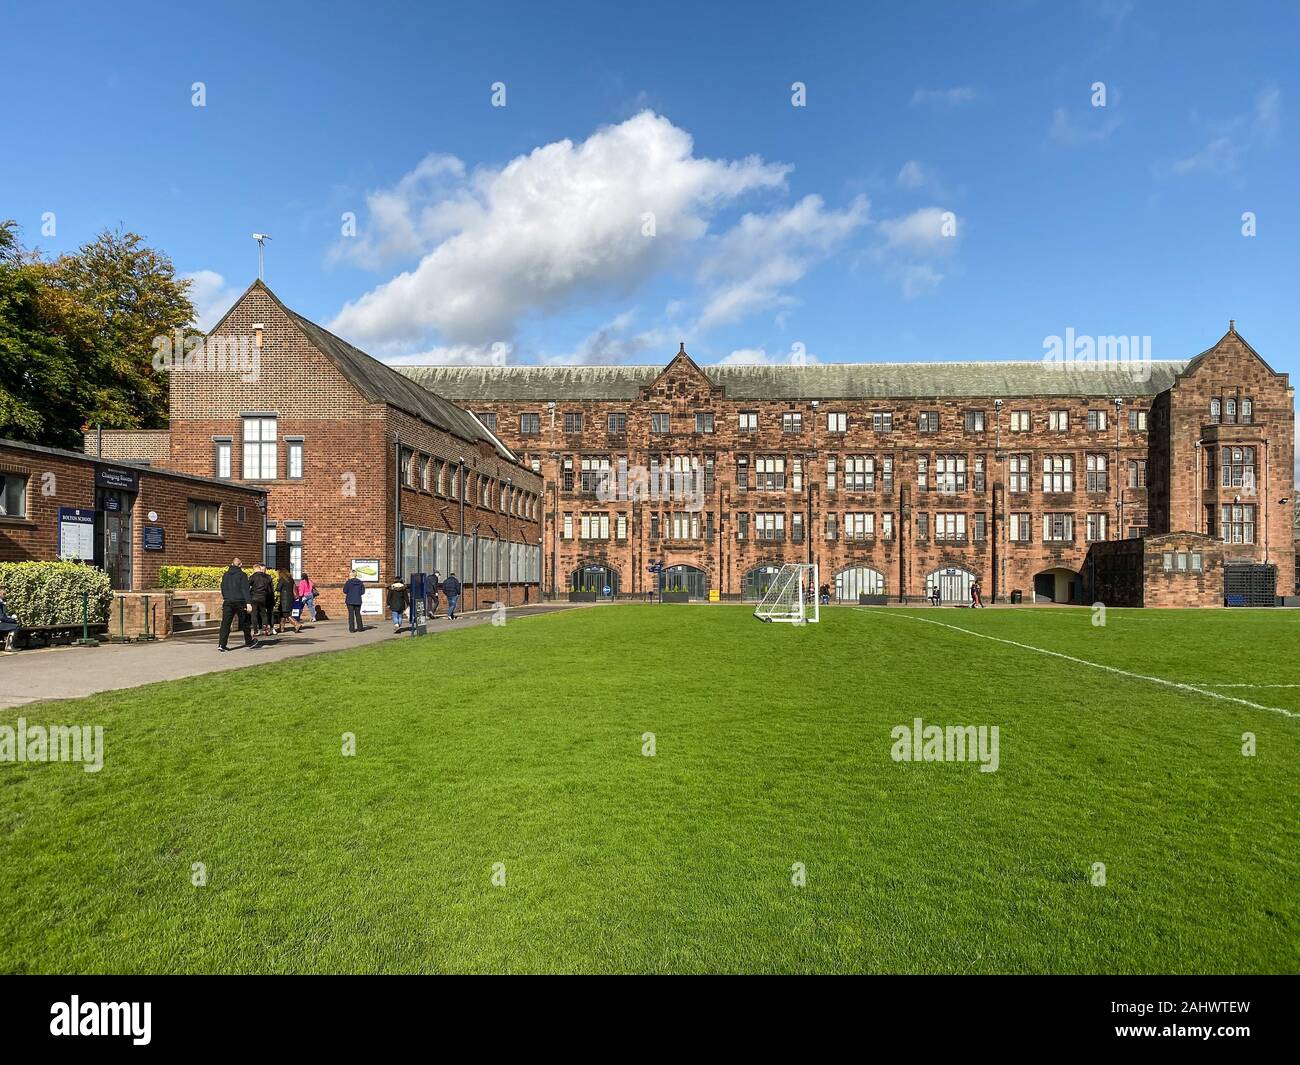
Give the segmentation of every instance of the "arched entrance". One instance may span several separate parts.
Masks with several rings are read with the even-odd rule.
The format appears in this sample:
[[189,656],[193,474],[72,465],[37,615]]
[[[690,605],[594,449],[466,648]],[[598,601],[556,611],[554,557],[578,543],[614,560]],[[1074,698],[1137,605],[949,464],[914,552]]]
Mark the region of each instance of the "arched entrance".
[[599,596],[616,596],[619,591],[619,575],[617,569],[601,564],[587,564],[579,567],[570,574],[570,590],[578,592],[585,591],[595,592]]
[[1076,571],[1061,567],[1057,567],[1038,572],[1034,578],[1034,602],[1070,603],[1080,601],[1082,586]]
[[742,587],[742,595],[745,600],[760,601],[766,593],[772,581],[780,570],[780,566],[776,564],[767,564],[755,567],[744,575]]
[[675,565],[664,570],[660,575],[660,590],[670,592],[684,592],[692,599],[707,599],[708,589],[708,576],[703,570],[689,565]]
[[976,578],[975,574],[961,567],[949,566],[934,571],[926,577],[925,590],[927,598],[932,598],[937,587],[941,602],[956,603],[970,603],[970,589]]
[[880,572],[869,567],[861,566],[846,568],[835,575],[834,581],[835,597],[837,601],[858,602],[859,595],[886,595],[886,587],[884,575]]

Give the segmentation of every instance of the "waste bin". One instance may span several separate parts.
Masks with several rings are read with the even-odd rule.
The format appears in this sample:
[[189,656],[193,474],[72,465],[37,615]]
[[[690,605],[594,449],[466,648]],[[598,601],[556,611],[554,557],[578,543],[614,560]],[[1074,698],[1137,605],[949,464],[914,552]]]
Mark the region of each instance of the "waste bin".
[[1022,601],[1022,592],[1019,590],[1015,590],[1011,592],[1010,601],[1013,604],[1020,604]]

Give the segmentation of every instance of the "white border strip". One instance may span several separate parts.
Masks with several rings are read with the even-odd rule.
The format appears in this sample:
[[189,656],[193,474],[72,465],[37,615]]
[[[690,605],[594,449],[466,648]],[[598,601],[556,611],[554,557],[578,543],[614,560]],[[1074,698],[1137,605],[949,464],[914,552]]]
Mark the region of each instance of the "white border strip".
[[980,638],[1054,657],[1119,675],[1205,696],[1214,699],[1234,703],[1258,710],[1263,710],[1280,714],[1290,718],[1300,718],[1300,713],[1281,708],[1268,706],[1192,685],[1136,673],[1011,640],[983,633],[927,618],[876,608],[866,612],[898,617],[934,625]]

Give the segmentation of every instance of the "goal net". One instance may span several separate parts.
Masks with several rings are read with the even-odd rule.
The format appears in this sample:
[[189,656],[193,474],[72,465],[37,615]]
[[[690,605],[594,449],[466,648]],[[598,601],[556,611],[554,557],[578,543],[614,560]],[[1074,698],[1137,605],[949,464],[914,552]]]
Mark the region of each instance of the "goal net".
[[772,581],[753,615],[764,622],[787,622],[796,624],[815,623],[819,621],[818,588],[818,568],[816,564],[783,564]]

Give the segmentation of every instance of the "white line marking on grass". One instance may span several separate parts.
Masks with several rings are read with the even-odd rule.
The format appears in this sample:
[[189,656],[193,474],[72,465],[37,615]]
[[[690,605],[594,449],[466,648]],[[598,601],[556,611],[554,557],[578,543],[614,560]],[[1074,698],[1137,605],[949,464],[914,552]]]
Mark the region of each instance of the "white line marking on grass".
[[1268,706],[1193,685],[1172,681],[1157,677],[1135,673],[1111,666],[1086,660],[1062,653],[987,634],[931,619],[877,608],[874,612],[930,624],[977,637],[1058,658],[1123,676],[1202,695],[1210,698],[1239,704],[1250,708],[1274,712],[1290,718],[1300,718],[1300,713],[1281,708]]
[[1216,683],[1203,685],[1206,687],[1213,688],[1260,688],[1283,689],[1291,689],[1300,688],[1300,683]]

